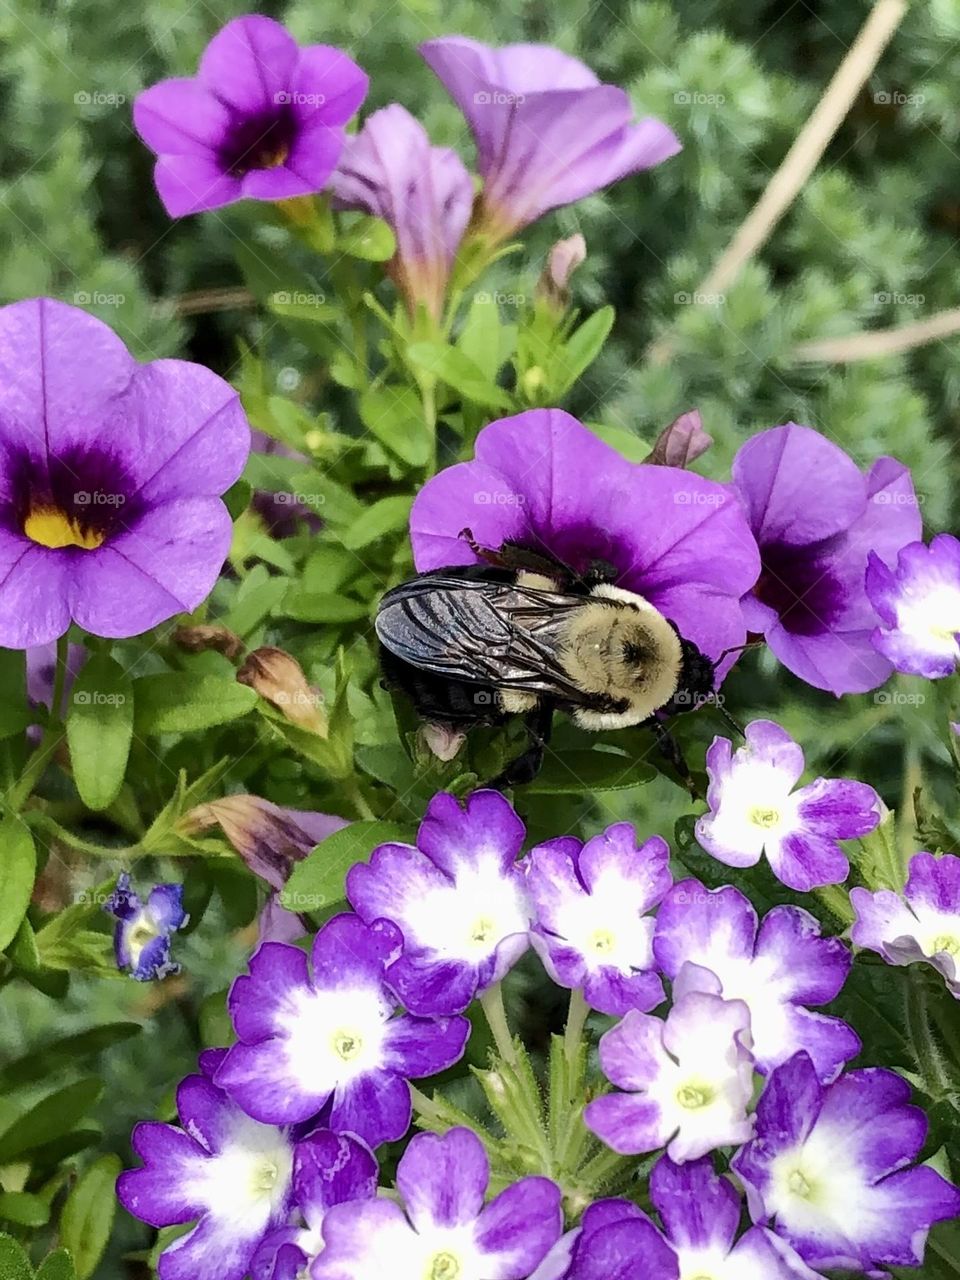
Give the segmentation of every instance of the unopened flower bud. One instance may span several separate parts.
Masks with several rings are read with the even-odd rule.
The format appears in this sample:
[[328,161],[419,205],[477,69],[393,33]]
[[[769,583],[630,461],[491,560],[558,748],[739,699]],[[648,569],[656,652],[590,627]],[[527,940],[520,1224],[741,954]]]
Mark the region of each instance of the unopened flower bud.
[[243,654],[245,647],[244,641],[236,634],[223,626],[199,624],[178,626],[173,633],[173,641],[186,652],[195,653],[211,650],[221,653],[231,661],[235,661]]
[[570,300],[569,281],[574,271],[586,259],[586,244],[582,234],[577,233],[555,243],[550,250],[547,262],[537,283],[537,295],[559,310],[566,309]]
[[649,464],[685,468],[710,448],[713,442],[712,437],[704,431],[699,410],[692,410],[682,415],[661,432],[645,462]]
[[420,739],[426,749],[441,761],[448,762],[456,757],[466,738],[466,734],[462,731],[440,723],[427,723],[420,728]]
[[309,684],[301,666],[292,655],[277,647],[262,647],[251,653],[237,672],[237,680],[253,689],[262,697],[278,708],[289,721],[300,728],[324,738],[328,731],[327,717],[323,709],[323,694]]

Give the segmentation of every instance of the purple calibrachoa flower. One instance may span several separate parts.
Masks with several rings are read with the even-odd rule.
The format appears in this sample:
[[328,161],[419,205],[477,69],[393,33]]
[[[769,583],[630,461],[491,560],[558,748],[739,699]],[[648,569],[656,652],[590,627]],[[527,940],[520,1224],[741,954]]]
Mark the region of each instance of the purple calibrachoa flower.
[[125,872],[118,876],[116,887],[104,905],[104,910],[117,919],[114,936],[114,949],[118,967],[129,971],[132,977],[140,981],[161,979],[179,972],[180,966],[171,959],[171,935],[188,923],[189,918],[183,907],[183,885],[178,882],[154,886],[144,903],[131,887],[129,875]]
[[301,1225],[284,1225],[266,1233],[251,1262],[251,1280],[297,1280],[306,1274],[311,1261],[323,1248],[323,1220],[328,1210],[338,1204],[371,1199],[376,1195],[379,1169],[376,1158],[367,1146],[354,1136],[320,1128],[299,1143],[294,1150],[292,1178],[292,1193],[295,1206],[302,1221]]
[[733,1168],[745,1185],[753,1221],[770,1225],[813,1267],[872,1272],[883,1265],[919,1266],[922,1262],[927,1234],[932,1225],[960,1214],[960,1192],[929,1166],[908,1167],[923,1147],[928,1125],[924,1112],[909,1103],[910,1087],[897,1073],[879,1068],[851,1071],[829,1086],[821,1084],[809,1056],[801,1052],[771,1075],[757,1107],[757,1136],[733,1158]]
[[927,547],[921,542],[911,543],[900,551],[895,572],[872,551],[869,558],[866,577],[866,591],[881,623],[872,636],[874,646],[898,671],[933,678],[952,675],[960,659],[960,542],[949,534],[938,534]]
[[112,329],[83,310],[43,297],[0,307],[0,647],[23,648],[46,643],[62,635],[73,621],[93,634],[113,638],[130,637],[202,602],[212,588],[230,547],[232,523],[220,496],[241,474],[249,449],[249,429],[236,391],[205,367],[174,359],[138,365]]
[[419,1014],[448,1014],[462,1011],[477,996],[502,978],[529,947],[529,911],[522,869],[515,864],[525,836],[524,825],[504,796],[493,790],[477,790],[461,805],[454,796],[443,792],[433,797],[418,831],[417,845],[385,844],[375,849],[368,864],[355,865],[346,876],[347,898],[364,921],[390,920],[402,934],[402,952],[388,964],[387,979],[409,1011]]
[[696,821],[696,839],[708,853],[730,867],[755,866],[764,853],[776,877],[792,889],[803,892],[824,885],[845,881],[850,865],[837,841],[866,835],[880,823],[879,798],[871,786],[854,780],[819,778],[794,792],[805,766],[803,750],[783,729],[772,721],[758,720],[746,726],[745,745],[734,751],[730,739],[716,736],[706,754],[709,812]]
[[477,437],[474,461],[452,466],[425,483],[413,505],[409,527],[418,571],[477,562],[461,531],[468,525],[479,545],[498,548],[509,539],[549,553],[581,573],[599,559],[619,570],[618,584],[647,598],[709,657],[717,659],[723,650],[743,643],[746,633],[739,598],[752,588],[759,571],[759,553],[741,510],[729,488],[677,468],[630,463],[569,414],[557,409],[536,409],[489,424]]
[[440,318],[450,271],[471,214],[474,190],[469,173],[454,150],[431,145],[423,126],[398,103],[371,114],[358,135],[349,139],[331,184],[338,207],[361,210],[384,219],[395,232],[397,247],[388,269],[414,317],[417,304],[423,304],[432,318]]
[[268,1123],[305,1122],[323,1109],[325,1123],[338,1132],[353,1132],[372,1147],[403,1137],[411,1121],[411,1098],[407,1080],[436,1074],[460,1059],[469,1033],[469,1022],[461,1017],[427,1019],[395,1014],[396,1002],[383,973],[400,946],[398,930],[383,921],[369,928],[353,915],[340,915],[326,923],[313,940],[311,977],[306,954],[295,946],[266,942],[250,957],[249,974],[236,979],[227,1002],[240,1043],[229,1049],[215,1080],[250,1116]]
[[657,835],[638,847],[633,825],[624,821],[611,826],[584,844],[573,837],[561,837],[534,848],[524,863],[535,922],[530,938],[551,978],[563,988],[582,988],[588,1006],[606,1014],[620,1015],[632,1008],[647,1012],[663,1000],[663,987],[654,963],[652,946],[654,919],[646,914],[658,904],[673,881],[669,868],[669,846]]
[[176,1091],[181,1128],[154,1122],[140,1123],[134,1130],[131,1144],[145,1166],[122,1173],[116,1186],[120,1203],[132,1214],[155,1227],[198,1222],[191,1232],[178,1238],[162,1252],[157,1269],[159,1280],[242,1280],[265,1233],[285,1223],[292,1205],[293,1140],[288,1130],[258,1123],[242,1112],[209,1078],[224,1051],[209,1051],[200,1057],[203,1074],[186,1078]]
[[466,37],[450,36],[427,41],[419,50],[465,116],[477,146],[477,168],[484,180],[477,229],[493,242],[500,242],[552,209],[574,202],[630,175],[655,166],[682,150],[679,140],[665,124],[651,117],[635,123],[628,93],[614,86],[601,84],[593,71],[573,57],[547,45],[525,44],[491,47]]
[[412,1138],[398,1165],[396,1184],[406,1208],[384,1199],[351,1202],[328,1209],[323,1224],[324,1249],[311,1268],[311,1280],[495,1280],[523,1280],[535,1269],[559,1236],[562,1228],[561,1192],[554,1182],[542,1177],[528,1177],[512,1184],[485,1206],[484,1199],[490,1176],[489,1162],[480,1140],[469,1129],[455,1128],[443,1135],[419,1134]]
[[752,1094],[753,1062],[750,1050],[750,1013],[743,1001],[726,1001],[713,994],[689,991],[677,999],[665,1020],[632,1010],[600,1039],[599,1052],[603,1074],[624,1092],[606,1094],[588,1103],[583,1116],[588,1128],[620,1154],[643,1154],[665,1147],[677,1163],[697,1158],[719,1147],[747,1141],[754,1129],[747,1110]]
[[818,920],[803,909],[792,906],[776,906],[760,922],[752,905],[739,890],[729,885],[710,892],[693,878],[678,884],[669,892],[658,910],[652,951],[666,976],[675,980],[684,965],[698,966],[699,986],[729,999],[741,1000],[749,1007],[756,1069],[765,1075],[803,1048],[810,1054],[822,1079],[832,1079],[861,1048],[859,1038],[846,1023],[805,1007],[826,1004],[840,993],[852,965],[852,952],[840,938],[822,938]]
[[760,547],[763,569],[756,586],[743,602],[749,631],[762,634],[781,663],[812,686],[839,694],[873,689],[889,676],[892,665],[870,643],[877,618],[864,586],[869,553],[892,565],[902,547],[920,537],[921,519],[909,471],[893,458],[880,457],[864,475],[844,451],[813,429],[790,423],[758,434],[741,446],[732,465],[732,478]]
[[248,15],[227,23],[209,43],[201,58],[197,77],[168,79],[145,90],[134,102],[134,124],[142,139],[158,158],[154,181],[167,213],[175,217],[219,207],[245,197],[273,201],[319,192],[326,186],[343,149],[345,126],[365,98],[368,81],[363,71],[341,50],[322,44],[300,48],[284,27],[266,16]]
[[889,890],[870,891],[863,888],[851,889],[850,898],[857,917],[851,931],[852,940],[857,946],[878,952],[889,964],[903,965],[926,960],[942,975],[954,996],[960,998],[960,858],[949,854],[937,857],[925,851],[913,855],[902,896]]
[[677,1258],[655,1227],[635,1204],[618,1199],[593,1202],[585,1211],[580,1225],[557,1242],[530,1280],[679,1280]]

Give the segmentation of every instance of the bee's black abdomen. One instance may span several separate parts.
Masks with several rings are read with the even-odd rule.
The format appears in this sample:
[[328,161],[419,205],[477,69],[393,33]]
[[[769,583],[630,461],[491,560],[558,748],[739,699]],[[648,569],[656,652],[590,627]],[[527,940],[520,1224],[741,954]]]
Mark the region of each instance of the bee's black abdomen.
[[381,644],[380,649],[380,662],[384,686],[391,690],[399,690],[409,697],[423,719],[441,722],[464,728],[502,723],[507,717],[500,708],[494,687],[436,676],[415,667],[401,659]]

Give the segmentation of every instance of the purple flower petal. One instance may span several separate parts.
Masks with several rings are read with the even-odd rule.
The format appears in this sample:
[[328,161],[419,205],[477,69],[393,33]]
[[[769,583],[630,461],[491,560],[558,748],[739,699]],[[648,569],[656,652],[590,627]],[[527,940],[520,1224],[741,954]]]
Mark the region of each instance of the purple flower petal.
[[187,1134],[169,1125],[146,1121],[136,1126],[132,1136],[133,1150],[151,1163],[143,1167],[126,1171],[118,1179],[117,1194],[120,1201],[130,1213],[155,1227],[188,1222],[200,1217],[205,1207],[202,1197],[193,1188],[191,1180],[199,1162],[206,1158],[206,1152]]
[[397,1187],[404,1199],[409,1217],[415,1228],[424,1229],[430,1225],[457,1226],[471,1222],[481,1214],[490,1174],[489,1162],[481,1143],[467,1129],[455,1129],[444,1135],[424,1134],[411,1143],[398,1168]]
[[225,25],[209,43],[200,61],[199,78],[220,100],[240,113],[267,113],[284,93],[289,95],[299,52],[296,43],[282,25],[264,16],[252,15],[235,19]]
[[725,1253],[729,1251],[737,1231],[740,1215],[740,1198],[731,1183],[715,1174],[711,1159],[705,1158],[677,1166],[665,1155],[655,1165],[650,1178],[650,1195],[653,1204],[659,1214],[669,1241],[675,1248],[712,1249]]
[[448,1068],[462,1056],[471,1028],[469,1020],[459,1016],[432,1019],[403,1016],[392,1019],[388,1024],[384,1040],[384,1062],[386,1067],[400,1075],[414,1079],[435,1075]]
[[342,1132],[354,1133],[372,1147],[401,1139],[409,1131],[412,1115],[412,1105],[409,1086],[406,1080],[388,1070],[370,1070],[337,1087],[330,1114],[330,1127]]
[[476,1244],[485,1256],[484,1265],[490,1268],[490,1274],[524,1277],[537,1266],[561,1234],[563,1223],[560,1188],[545,1177],[527,1177],[505,1189],[483,1208],[476,1220]]
[[874,551],[870,551],[865,589],[883,625],[873,633],[873,644],[899,671],[936,678],[952,675],[960,658],[957,636],[960,631],[960,542],[947,533],[934,537],[928,548],[918,541],[900,549],[895,575]]

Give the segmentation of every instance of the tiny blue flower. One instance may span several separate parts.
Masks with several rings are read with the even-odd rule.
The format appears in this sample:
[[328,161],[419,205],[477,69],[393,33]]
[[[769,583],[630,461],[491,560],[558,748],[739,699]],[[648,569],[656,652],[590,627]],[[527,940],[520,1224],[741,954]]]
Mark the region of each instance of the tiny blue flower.
[[129,970],[132,977],[139,981],[156,980],[179,972],[180,966],[170,957],[170,937],[187,923],[189,918],[182,905],[183,885],[173,883],[154,886],[144,904],[130,885],[129,876],[124,871],[118,878],[115,890],[103,908],[118,920],[114,937],[115,954],[118,968]]

